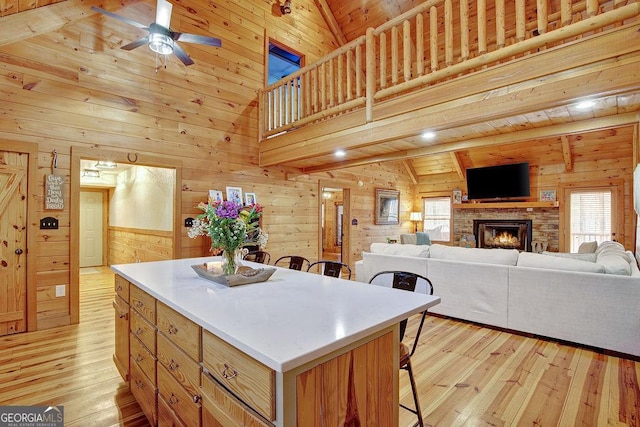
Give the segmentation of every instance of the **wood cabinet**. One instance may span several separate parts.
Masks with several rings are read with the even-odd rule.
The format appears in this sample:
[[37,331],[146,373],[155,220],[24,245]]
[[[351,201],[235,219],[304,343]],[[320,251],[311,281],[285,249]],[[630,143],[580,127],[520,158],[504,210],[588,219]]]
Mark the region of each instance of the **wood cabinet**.
[[120,374],[125,381],[129,381],[129,306],[128,302],[116,294],[114,298],[113,304],[115,315],[115,350],[113,358],[114,362]]

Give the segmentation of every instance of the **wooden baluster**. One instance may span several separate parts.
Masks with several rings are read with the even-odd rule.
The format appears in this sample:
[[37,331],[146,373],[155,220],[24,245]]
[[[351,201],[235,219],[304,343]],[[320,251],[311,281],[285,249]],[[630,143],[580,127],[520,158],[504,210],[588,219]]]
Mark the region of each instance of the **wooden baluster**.
[[598,0],[587,0],[587,16],[590,17],[597,16],[599,7]]
[[312,93],[312,109],[311,113],[317,113],[319,110],[318,97],[318,90],[319,92],[318,83],[318,68],[317,66],[313,68],[312,79],[312,87],[311,85]]
[[437,10],[435,6],[431,6],[429,14],[430,14],[430,48],[431,68],[431,72],[438,71],[438,39]]
[[485,54],[487,51],[487,44],[486,21],[486,0],[477,0],[477,14],[478,36],[478,54]]
[[572,19],[572,4],[571,0],[561,0],[561,26],[565,26],[570,24]]
[[496,16],[496,43],[498,49],[505,47],[505,5],[504,0],[495,0]]
[[327,76],[326,69],[327,63],[322,63],[319,70],[320,76],[320,86],[319,84],[320,92],[320,103],[322,111],[326,110],[327,106]]
[[347,100],[353,99],[353,73],[355,72],[352,66],[353,60],[353,54],[351,50],[346,52],[346,96]]
[[403,22],[403,76],[405,82],[411,79],[411,31],[410,22],[407,20]]
[[[366,105],[365,118],[367,123],[371,123],[373,120],[373,103],[376,90],[375,84],[376,80],[375,70],[376,66],[375,57],[375,41],[373,28],[368,28],[366,35]],[[356,51],[358,54],[359,50]]]
[[423,15],[420,13],[416,15],[416,69],[418,77],[424,74],[424,29]]
[[380,50],[380,59],[379,64],[380,72],[379,70],[380,76],[380,88],[387,88],[387,50],[386,37],[386,33],[382,32],[379,36]]
[[334,59],[330,59],[327,63],[328,71],[328,107],[331,107],[335,105],[336,87],[335,89],[336,83],[335,74],[335,63]]
[[461,60],[466,61],[469,57],[469,21],[468,0],[460,0],[460,32],[461,54]]
[[516,0],[516,41],[519,42],[524,40],[526,36],[526,7],[525,0]]
[[292,91],[291,95],[292,103],[292,122],[299,120],[299,103],[298,96],[299,92],[298,85],[298,78],[294,78],[292,82]]
[[291,109],[289,96],[290,90],[290,82],[286,81],[283,86],[283,125],[286,125],[290,123],[290,109]]
[[[362,50],[361,45],[357,45],[355,49],[356,63],[356,97],[358,98],[362,96],[362,80],[361,76],[363,75],[362,66]],[[375,71],[373,79],[375,84]],[[375,55],[374,55],[373,61],[375,61]],[[367,82],[369,78],[367,75]],[[375,63],[374,68],[375,70]]]
[[398,80],[399,75],[398,70],[399,62],[399,40],[398,42],[399,35],[398,26],[393,26],[391,32],[391,68],[392,66],[391,81],[392,85],[398,84]]
[[538,33],[543,34],[547,32],[548,20],[547,0],[537,0],[537,13]]
[[344,81],[344,65],[345,55],[341,53],[337,58],[337,71],[338,75],[336,83],[337,85],[337,90],[338,104],[342,104],[344,101],[343,83]]
[[445,12],[444,16],[445,20],[445,62],[447,66],[453,65],[453,11],[452,0],[445,0]]

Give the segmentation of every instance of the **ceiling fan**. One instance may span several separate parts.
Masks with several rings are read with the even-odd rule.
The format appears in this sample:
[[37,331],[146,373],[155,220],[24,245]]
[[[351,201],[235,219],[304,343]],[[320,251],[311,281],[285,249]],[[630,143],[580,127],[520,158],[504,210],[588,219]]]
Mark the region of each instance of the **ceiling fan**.
[[165,0],[157,0],[156,20],[148,26],[139,23],[123,16],[118,15],[95,6],[90,7],[92,10],[124,22],[141,29],[147,30],[150,33],[146,36],[121,47],[121,49],[130,51],[142,45],[147,44],[152,51],[156,53],[156,60],[159,55],[164,55],[164,65],[166,69],[166,57],[173,53],[187,66],[194,64],[194,63],[184,50],[178,45],[177,41],[220,47],[221,43],[220,39],[216,38],[185,33],[175,32],[170,29],[170,22],[172,10],[172,4]]

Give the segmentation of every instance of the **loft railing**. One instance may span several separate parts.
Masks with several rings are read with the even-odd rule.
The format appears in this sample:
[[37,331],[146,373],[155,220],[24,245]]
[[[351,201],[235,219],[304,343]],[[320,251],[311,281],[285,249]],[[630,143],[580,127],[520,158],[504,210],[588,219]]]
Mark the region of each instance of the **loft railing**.
[[373,121],[373,106],[377,102],[499,63],[506,62],[637,20],[640,13],[640,0],[590,0],[575,2],[568,0],[553,1],[554,7],[549,7],[548,0],[527,1],[523,0],[430,0],[375,29],[369,28],[366,34],[313,63],[260,91],[259,140],[314,122],[364,107],[366,123]]

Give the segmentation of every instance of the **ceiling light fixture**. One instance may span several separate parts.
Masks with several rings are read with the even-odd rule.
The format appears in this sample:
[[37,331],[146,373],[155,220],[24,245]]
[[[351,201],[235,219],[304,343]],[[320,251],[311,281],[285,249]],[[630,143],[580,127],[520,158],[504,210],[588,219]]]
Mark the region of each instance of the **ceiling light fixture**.
[[337,157],[344,157],[346,154],[347,153],[343,150],[339,149],[335,151],[334,154]]
[[583,110],[591,108],[596,105],[596,102],[592,100],[585,100],[587,101],[583,101],[575,105],[575,108],[578,109]]
[[423,139],[428,140],[435,138],[436,135],[435,132],[431,131],[426,131],[422,133],[421,136]]
[[100,176],[100,171],[95,169],[83,169],[82,173],[82,177],[93,178],[99,178]]
[[112,169],[117,167],[117,163],[112,161],[104,160],[99,160],[95,165],[96,170],[97,169]]

